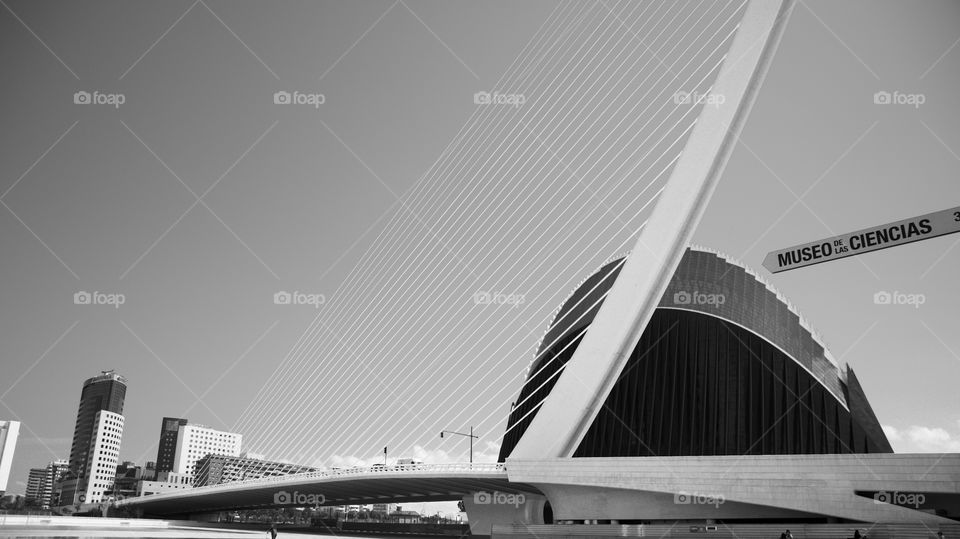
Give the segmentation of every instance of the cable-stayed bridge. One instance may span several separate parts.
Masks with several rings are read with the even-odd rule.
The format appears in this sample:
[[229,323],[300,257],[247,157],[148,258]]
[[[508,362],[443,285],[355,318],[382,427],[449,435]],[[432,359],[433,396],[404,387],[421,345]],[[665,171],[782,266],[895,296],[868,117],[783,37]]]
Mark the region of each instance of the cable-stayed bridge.
[[714,2],[559,2],[498,82],[480,91],[525,97],[522,106],[482,102],[442,154],[367,236],[365,253],[286,356],[230,430],[243,433],[246,448],[269,458],[320,467],[339,466],[355,457],[369,462],[385,444],[393,455],[418,456],[430,462],[442,451],[447,460],[468,461],[466,444],[442,443],[437,434],[442,429],[464,430],[472,425],[479,434],[478,454],[494,457],[511,407],[551,314],[578,282],[609,259],[632,249],[663,193],[704,108],[721,106],[708,98],[748,8],[744,0],[723,0]]
[[[330,467],[337,457],[364,455],[387,444],[401,454],[436,446],[438,431],[468,425],[487,435],[480,452],[497,449],[514,406],[526,405],[522,435],[500,464],[434,464],[317,472],[251,480],[126,500],[120,504],[160,515],[206,514],[238,508],[463,500],[473,531],[487,535],[495,524],[549,524],[556,517],[567,522],[629,519],[642,514],[646,520],[713,519],[719,514],[676,499],[692,486],[726,494],[722,518],[816,519],[842,512],[845,518],[871,520],[890,514],[863,496],[876,484],[850,471],[867,461],[899,472],[870,470],[872,478],[907,488],[937,488],[938,482],[914,479],[935,469],[953,470],[957,459],[889,459],[887,455],[770,455],[744,460],[735,455],[572,458],[620,378],[677,269],[720,176],[772,56],[789,10],[790,2],[723,0],[708,2],[560,2],[497,84],[479,94],[477,109],[432,167],[395,204],[360,260],[234,425],[257,453],[305,465]],[[568,306],[564,298],[607,260],[618,259],[615,278],[600,293],[578,292],[594,304]],[[769,477],[789,486],[830,469],[842,469],[821,501],[779,490]],[[525,381],[542,385],[526,393],[539,395],[537,402],[509,403]],[[572,351],[542,384],[538,375],[572,346]],[[590,322],[569,343],[559,342],[589,314]],[[547,320],[557,329],[537,341]]]
[[[802,523],[806,537],[837,537],[852,523],[886,523],[870,528],[870,537],[929,537],[932,530],[960,531],[960,455],[894,455],[852,369],[843,372],[782,297],[745,268],[711,254],[683,267],[691,236],[720,177],[776,47],[792,3],[776,0],[706,2],[560,2],[496,85],[477,94],[477,109],[443,153],[386,216],[362,258],[244,412],[236,426],[258,454],[323,468],[388,444],[400,455],[437,447],[437,432],[468,425],[485,434],[481,454],[498,448],[501,434],[515,430],[498,463],[373,466],[263,478],[125,500],[119,504],[153,514],[204,517],[219,511],[241,508],[462,500],[474,533],[513,536],[564,535],[646,535],[646,530],[667,537],[679,521],[700,523],[716,532],[718,520],[735,536],[768,536],[784,522]],[[724,295],[725,310],[696,309],[689,298],[712,286]],[[660,310],[665,293],[677,277],[693,287],[684,300]],[[683,335],[657,345],[681,323]],[[727,522],[754,526],[733,533]],[[667,456],[652,451],[648,443],[666,448]]]
[[[577,284],[605,261],[638,247],[653,272],[671,273],[701,211],[730,149],[722,145],[747,108],[768,39],[785,14],[780,2],[750,4],[745,0],[701,2],[591,2],[562,0],[555,7],[496,83],[478,93],[487,95],[438,158],[369,233],[364,254],[247,407],[230,430],[244,433],[245,447],[270,459],[328,468],[349,457],[371,458],[371,449],[389,445],[396,456],[443,450],[437,435],[441,429],[471,426],[483,436],[477,449],[482,458],[492,460],[507,424],[511,403],[528,373],[538,343],[555,309]],[[433,470],[437,486],[446,473],[459,489],[436,489],[442,499],[457,499],[479,473],[493,482],[505,477],[500,467],[443,468],[392,471],[417,476]],[[130,500],[124,503],[157,505],[163,499],[200,500],[219,489],[260,491],[263,485],[253,482],[159,495],[153,500]],[[346,478],[342,473],[304,477],[332,485]],[[644,229],[660,220],[659,237],[642,239]],[[362,473],[348,476],[354,486],[368,480]],[[292,476],[264,488],[301,480]],[[696,208],[676,205],[683,200],[696,201]],[[444,456],[466,462],[465,453]],[[373,475],[371,481],[386,480],[387,475]]]

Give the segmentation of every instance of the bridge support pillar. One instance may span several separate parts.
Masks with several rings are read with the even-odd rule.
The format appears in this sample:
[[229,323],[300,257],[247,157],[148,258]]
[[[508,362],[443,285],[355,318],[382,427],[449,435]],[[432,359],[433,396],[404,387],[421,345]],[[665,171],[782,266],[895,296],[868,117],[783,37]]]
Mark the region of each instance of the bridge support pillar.
[[464,507],[467,513],[472,535],[491,535],[492,525],[497,524],[525,524],[530,525],[550,523],[544,520],[545,509],[549,511],[546,497],[534,494],[495,492],[475,492],[463,498]]

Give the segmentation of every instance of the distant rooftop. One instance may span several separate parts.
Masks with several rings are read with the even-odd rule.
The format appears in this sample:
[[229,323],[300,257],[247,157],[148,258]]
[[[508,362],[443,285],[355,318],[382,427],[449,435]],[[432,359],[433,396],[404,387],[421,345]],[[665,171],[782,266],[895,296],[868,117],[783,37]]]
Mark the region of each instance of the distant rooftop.
[[117,374],[113,369],[101,371],[101,374],[90,378],[85,381],[84,385],[106,381],[117,381],[126,384],[127,380],[124,376]]

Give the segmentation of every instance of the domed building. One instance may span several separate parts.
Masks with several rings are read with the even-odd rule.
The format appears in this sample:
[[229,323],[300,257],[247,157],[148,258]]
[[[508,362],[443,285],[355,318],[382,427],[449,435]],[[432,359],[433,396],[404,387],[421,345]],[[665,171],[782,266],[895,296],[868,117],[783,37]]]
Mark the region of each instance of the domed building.
[[[892,453],[892,449],[851,368],[841,366],[793,305],[747,268],[719,254],[701,249],[689,249],[684,255],[648,325],[574,457],[849,454]],[[531,422],[588,329],[626,260],[622,257],[608,262],[582,282],[558,309],[528,369],[527,378],[511,412],[499,459],[505,462]]]
[[[472,529],[507,537],[571,536],[592,534],[678,536],[678,525],[693,532],[730,532],[735,536],[775,536],[786,527],[818,536],[850,536],[868,522],[873,537],[913,537],[932,529],[960,531],[959,455],[895,455],[853,369],[839,363],[797,308],[754,272],[730,258],[700,247],[686,250],[634,347],[622,350],[626,360],[621,366],[602,367],[588,354],[576,355],[627,260],[622,256],[608,262],[581,282],[554,314],[527,370],[525,381],[512,405],[499,456],[511,485],[527,488],[526,503],[517,507],[487,504],[464,497]],[[585,417],[584,434],[565,449],[571,455],[548,454],[557,444],[545,431],[569,432],[571,424]],[[567,393],[557,394],[558,380],[566,374],[567,389],[593,393],[598,404],[592,420]],[[610,393],[597,392],[597,378],[586,384],[580,375],[609,368]],[[548,400],[553,409],[535,437],[531,427]]]

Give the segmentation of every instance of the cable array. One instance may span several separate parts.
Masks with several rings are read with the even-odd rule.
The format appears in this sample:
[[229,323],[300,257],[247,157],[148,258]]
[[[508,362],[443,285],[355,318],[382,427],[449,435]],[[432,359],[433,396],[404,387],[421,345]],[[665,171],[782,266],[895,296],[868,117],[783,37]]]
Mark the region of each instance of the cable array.
[[[477,90],[525,96],[522,106],[500,103],[480,104],[435,162],[396,203],[363,254],[239,418],[233,430],[242,432],[251,449],[267,458],[312,466],[329,466],[334,456],[372,458],[387,445],[395,455],[410,456],[416,448],[440,449],[439,430],[474,430],[481,435],[484,458],[508,428],[509,402],[523,385],[531,347],[559,301],[602,260],[631,247],[651,212],[703,106],[743,13],[743,0],[709,2],[590,2],[560,1],[493,88]],[[466,461],[466,443],[442,447],[461,452],[450,457]],[[560,319],[554,323],[574,325],[578,321]]]

